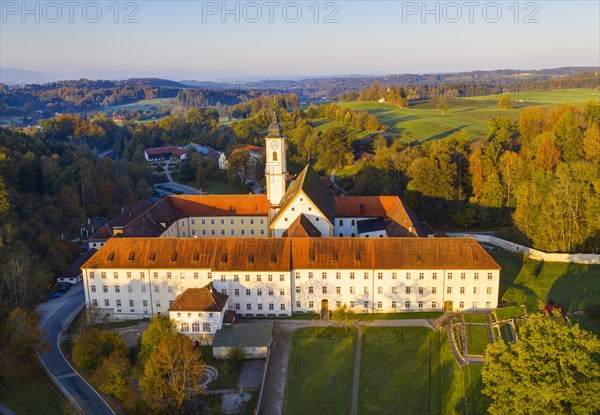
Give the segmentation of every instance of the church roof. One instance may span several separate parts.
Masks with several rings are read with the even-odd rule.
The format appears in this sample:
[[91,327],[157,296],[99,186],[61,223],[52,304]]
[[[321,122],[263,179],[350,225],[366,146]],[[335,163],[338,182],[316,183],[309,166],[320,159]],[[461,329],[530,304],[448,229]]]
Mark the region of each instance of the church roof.
[[304,214],[300,214],[292,223],[284,232],[282,236],[285,237],[322,237],[321,233]]
[[283,136],[283,132],[282,128],[277,119],[276,113],[273,114],[273,119],[271,123],[268,128],[268,134],[266,138],[282,138]]
[[206,286],[201,288],[188,288],[175,299],[168,311],[198,311],[205,312],[210,311],[217,312],[221,312],[227,303],[228,297],[227,295],[219,293],[213,290],[211,283]]
[[289,271],[293,269],[405,269],[409,270],[428,269],[473,269],[492,270],[501,268],[474,238],[349,238],[337,237],[333,238],[112,238],[80,268],[85,269],[187,269],[211,269],[215,271]]
[[272,218],[273,224],[281,214],[286,210],[287,206],[291,204],[298,194],[303,192],[332,224],[336,216],[335,199],[332,191],[313,168],[308,164],[298,176],[296,180],[292,183],[281,200],[281,207],[277,214]]

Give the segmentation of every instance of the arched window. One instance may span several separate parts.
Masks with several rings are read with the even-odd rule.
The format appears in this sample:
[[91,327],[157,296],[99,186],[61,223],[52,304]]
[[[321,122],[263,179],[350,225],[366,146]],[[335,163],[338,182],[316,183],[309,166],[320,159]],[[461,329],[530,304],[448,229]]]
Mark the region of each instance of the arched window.
[[355,221],[356,220],[352,219],[351,224],[351,226],[355,226]]
[[181,325],[181,331],[184,332],[189,332],[189,323],[185,322],[182,322]]
[[343,221],[341,218],[339,221],[339,226],[343,226]]
[[275,152],[271,153],[274,155],[272,157],[273,161],[277,161],[278,160],[277,155],[277,153]]
[[192,332],[200,332],[200,324],[197,322],[196,322],[192,324]]
[[203,324],[203,332],[211,332],[211,327],[210,323],[206,322],[204,323]]

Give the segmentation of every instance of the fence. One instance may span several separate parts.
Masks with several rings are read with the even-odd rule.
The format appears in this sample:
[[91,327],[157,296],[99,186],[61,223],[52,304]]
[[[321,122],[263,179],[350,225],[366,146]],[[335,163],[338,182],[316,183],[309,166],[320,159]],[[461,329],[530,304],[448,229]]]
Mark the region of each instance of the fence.
[[548,253],[515,243],[496,237],[489,235],[466,233],[446,233],[450,237],[467,237],[476,239],[479,243],[485,243],[497,246],[514,253],[519,254],[523,254],[532,259],[537,260],[543,260],[549,262],[564,262],[586,264],[600,264],[600,254],[587,254],[577,253],[573,254],[563,253]]

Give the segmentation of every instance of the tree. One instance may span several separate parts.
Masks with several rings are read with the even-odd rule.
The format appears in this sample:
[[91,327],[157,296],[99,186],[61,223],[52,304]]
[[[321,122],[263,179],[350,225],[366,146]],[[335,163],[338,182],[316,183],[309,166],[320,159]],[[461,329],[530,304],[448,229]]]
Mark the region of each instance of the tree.
[[500,98],[498,102],[498,107],[501,108],[508,109],[512,109],[514,105],[515,102],[511,95],[507,93],[504,93]]
[[139,384],[144,401],[153,411],[171,413],[180,412],[185,401],[203,392],[203,387],[200,383],[204,374],[205,363],[201,351],[193,346],[190,339],[179,333],[172,333],[160,341],[156,350],[151,353],[145,364],[143,374]]
[[94,382],[102,392],[109,394],[116,398],[117,400],[122,401],[127,397],[130,391],[129,380],[131,365],[128,358],[121,350],[117,350],[110,355],[94,372],[93,377]]
[[580,329],[578,324],[572,325],[560,315],[533,314],[519,331],[517,343],[507,344],[500,340],[487,347],[482,374],[483,388],[482,393],[491,397],[493,401],[487,411],[492,415],[515,414],[592,414],[600,409],[600,366],[596,357],[600,351],[600,340],[590,332]]
[[248,173],[248,164],[250,159],[250,155],[248,150],[243,148],[240,148],[233,150],[228,159],[228,174],[231,182],[235,183],[239,181],[242,185]]
[[167,316],[158,315],[152,318],[147,329],[143,333],[141,339],[141,347],[138,359],[139,361],[144,362],[156,349],[162,339],[174,333],[175,333],[175,326],[173,321]]
[[102,364],[105,359],[115,352],[120,352],[126,355],[127,350],[123,341],[117,334],[106,330],[102,330],[95,328],[87,328],[79,333],[74,342],[72,353],[72,358],[75,364],[80,367],[89,372],[93,371]]
[[535,164],[544,169],[548,171],[553,171],[560,162],[560,152],[555,145],[553,140],[549,139],[544,139],[541,143],[538,149],[535,159]]
[[4,214],[9,208],[8,197],[8,193],[5,186],[3,177],[1,175],[0,178],[0,214]]
[[442,95],[440,95],[436,100],[436,108],[440,110],[442,113],[443,116],[449,108],[446,98]]
[[332,313],[331,320],[344,327],[346,331],[350,325],[352,320],[352,316],[354,315],[354,311],[348,307],[346,303],[343,303],[340,307],[336,308]]
[[50,345],[44,341],[46,334],[39,328],[39,318],[34,311],[21,308],[15,308],[10,313],[6,321],[5,331],[9,337],[8,343],[13,353],[19,356],[20,360],[35,366],[37,362],[37,353],[50,350]]

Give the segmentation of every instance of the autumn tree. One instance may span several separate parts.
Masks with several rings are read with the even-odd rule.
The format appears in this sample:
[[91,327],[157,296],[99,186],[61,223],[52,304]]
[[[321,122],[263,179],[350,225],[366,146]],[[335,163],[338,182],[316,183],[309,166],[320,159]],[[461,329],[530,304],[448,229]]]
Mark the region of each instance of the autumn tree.
[[144,371],[139,384],[144,401],[154,412],[179,413],[185,401],[203,392],[204,388],[200,383],[204,374],[205,362],[199,349],[193,347],[191,340],[185,336],[178,333],[172,333],[160,341],[157,348],[149,356],[144,367]]
[[22,362],[26,362],[34,366],[37,364],[37,353],[50,350],[50,346],[45,340],[46,335],[39,326],[39,318],[34,311],[21,308],[15,308],[10,313],[5,324],[5,331],[8,336],[8,343],[12,352],[18,356]]
[[130,392],[129,378],[130,378],[131,365],[125,353],[121,350],[117,350],[109,355],[93,373],[93,378],[94,382],[102,392],[106,393],[116,398],[117,400],[122,401],[127,397]]
[[345,304],[347,303],[343,303],[342,305],[334,310],[331,315],[331,320],[344,327],[346,331],[351,324],[352,318],[354,311]]
[[482,379],[484,386],[482,393],[491,397],[492,402],[487,411],[492,415],[517,414],[591,414],[600,411],[600,366],[597,357],[600,352],[600,340],[592,333],[581,329],[578,324],[573,325],[561,316],[551,316],[540,314],[533,314],[518,332],[518,342],[507,344],[501,339],[487,347],[482,372]]
[[560,152],[554,143],[552,139],[545,139],[540,143],[535,159],[535,164],[547,171],[553,171],[560,162]]
[[442,95],[440,95],[436,100],[436,108],[440,110],[443,116],[446,113],[449,107],[446,98]]
[[167,316],[157,315],[152,318],[147,329],[142,334],[140,342],[141,349],[137,359],[143,363],[156,349],[161,340],[175,332],[174,322]]
[[79,367],[90,372],[94,371],[106,359],[114,352],[120,352],[126,355],[127,350],[122,339],[115,333],[95,328],[87,328],[79,333],[74,342],[72,352],[72,358],[75,364]]
[[243,183],[249,171],[248,169],[248,165],[250,158],[249,150],[242,148],[234,149],[228,158],[228,165],[227,169],[228,175],[230,182],[235,183]]
[[514,100],[509,93],[504,93],[500,98],[498,102],[498,107],[501,108],[508,109],[512,109],[514,105],[515,101]]

